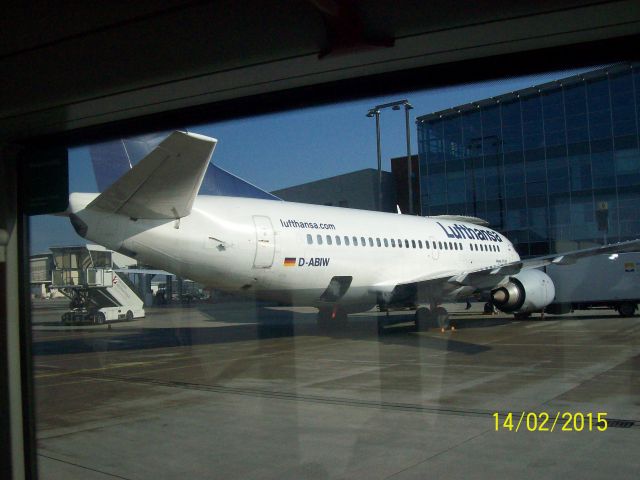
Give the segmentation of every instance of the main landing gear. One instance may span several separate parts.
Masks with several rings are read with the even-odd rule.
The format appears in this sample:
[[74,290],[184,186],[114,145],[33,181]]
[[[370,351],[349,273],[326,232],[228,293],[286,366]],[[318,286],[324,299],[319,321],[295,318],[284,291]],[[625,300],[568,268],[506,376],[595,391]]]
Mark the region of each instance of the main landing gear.
[[348,317],[346,311],[345,311],[336,305],[332,308],[321,308],[318,313],[317,322],[319,330],[323,331],[327,331],[346,328],[348,324]]
[[414,317],[416,331],[424,331],[430,328],[439,328],[443,332],[450,328],[454,331],[455,327],[450,323],[449,314],[446,309],[440,306],[432,305],[431,309],[423,306],[419,307],[416,311]]

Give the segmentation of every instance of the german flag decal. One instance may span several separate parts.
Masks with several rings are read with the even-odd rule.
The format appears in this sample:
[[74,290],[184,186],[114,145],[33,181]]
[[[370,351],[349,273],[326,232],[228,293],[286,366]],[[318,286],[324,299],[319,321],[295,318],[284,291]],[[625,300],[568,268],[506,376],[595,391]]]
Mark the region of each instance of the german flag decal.
[[294,257],[285,257],[283,264],[284,266],[289,267],[296,266],[296,258]]

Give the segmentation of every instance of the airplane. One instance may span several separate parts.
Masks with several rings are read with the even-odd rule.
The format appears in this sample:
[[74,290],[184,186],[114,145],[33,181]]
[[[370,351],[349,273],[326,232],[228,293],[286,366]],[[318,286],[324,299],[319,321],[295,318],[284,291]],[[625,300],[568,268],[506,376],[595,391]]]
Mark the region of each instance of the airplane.
[[434,326],[449,328],[448,312],[440,305],[446,301],[456,301],[484,291],[500,311],[522,316],[542,310],[553,301],[555,293],[553,282],[539,267],[550,264],[569,264],[584,256],[634,250],[640,247],[639,240],[522,260],[508,239],[478,218],[459,216],[424,217],[286,202],[276,198],[253,198],[198,194],[217,143],[216,139],[195,133],[175,131],[101,193],[71,193],[67,213],[76,232],[83,237],[155,267],[223,291],[242,294],[284,305],[317,307],[319,326],[326,328],[346,324],[347,314],[406,304],[416,305],[415,326],[419,331]]

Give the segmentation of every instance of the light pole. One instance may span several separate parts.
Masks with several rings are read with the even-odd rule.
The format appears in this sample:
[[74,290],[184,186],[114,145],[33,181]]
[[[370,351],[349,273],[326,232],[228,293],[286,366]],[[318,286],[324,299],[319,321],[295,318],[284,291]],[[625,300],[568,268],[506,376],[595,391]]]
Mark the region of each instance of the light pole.
[[381,163],[381,157],[380,124],[380,109],[374,108],[367,113],[367,117],[371,118],[371,117],[375,116],[376,120],[376,128],[377,162],[378,179],[377,186],[377,210],[380,211],[382,210],[382,186]]
[[378,105],[368,111],[367,116],[370,118],[375,116],[376,120],[377,153],[378,167],[378,210],[382,210],[382,185],[381,162],[380,127],[379,119],[381,110],[385,108],[392,108],[392,110],[399,110],[403,106],[405,110],[405,123],[406,133],[407,155],[408,199],[408,204],[409,214],[413,214],[412,170],[410,136],[409,117],[409,110],[413,109],[412,105],[405,99],[397,101]]

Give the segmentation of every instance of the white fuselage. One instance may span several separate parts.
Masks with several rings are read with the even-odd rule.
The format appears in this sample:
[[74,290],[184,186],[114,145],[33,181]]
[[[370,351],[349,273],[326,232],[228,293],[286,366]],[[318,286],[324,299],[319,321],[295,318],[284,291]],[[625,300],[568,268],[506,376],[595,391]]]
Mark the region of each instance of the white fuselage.
[[197,196],[190,215],[177,220],[135,220],[122,215],[84,208],[96,194],[71,194],[71,209],[87,226],[85,237],[114,250],[136,257],[139,261],[221,290],[242,293],[294,305],[324,306],[321,297],[334,277],[352,277],[348,290],[337,302],[353,311],[373,307],[380,293],[390,292],[395,285],[441,277],[508,263],[520,259],[511,243],[503,236],[488,228],[466,223],[412,216],[269,200],[216,196]]

